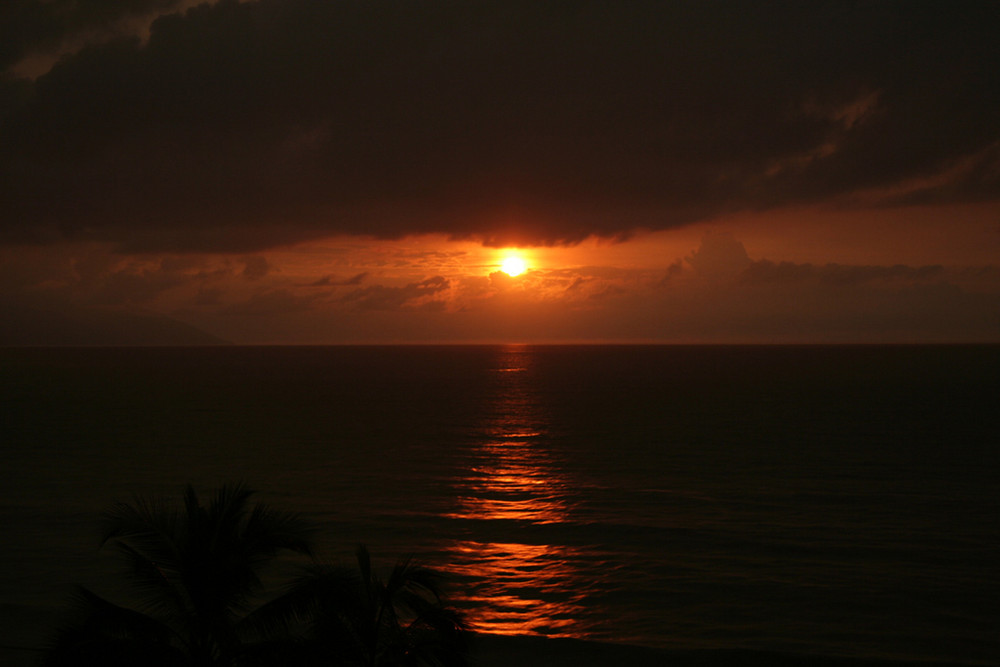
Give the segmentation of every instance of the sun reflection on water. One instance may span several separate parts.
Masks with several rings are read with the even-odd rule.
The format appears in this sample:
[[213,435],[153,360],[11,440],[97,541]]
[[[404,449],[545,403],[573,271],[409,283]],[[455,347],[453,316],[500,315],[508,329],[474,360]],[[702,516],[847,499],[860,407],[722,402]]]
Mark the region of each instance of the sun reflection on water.
[[457,507],[449,516],[456,519],[525,521],[538,524],[557,523],[566,521],[568,510],[566,495],[569,480],[555,468],[551,455],[535,448],[529,440],[486,441],[479,447],[477,460],[471,467],[457,490]]
[[578,628],[580,617],[585,610],[582,603],[586,592],[574,584],[573,549],[556,545],[535,545],[516,543],[486,543],[470,541],[454,543],[452,550],[454,561],[452,571],[459,576],[468,577],[477,583],[467,590],[463,599],[471,608],[467,615],[475,630],[497,634],[555,634],[565,637],[583,637]]
[[468,620],[476,630],[501,634],[533,633],[577,637],[585,589],[574,563],[577,550],[562,544],[534,544],[541,534],[534,527],[555,528],[570,521],[573,508],[571,497],[572,482],[557,452],[551,448],[551,426],[532,380],[530,351],[517,345],[502,349],[495,369],[494,388],[485,405],[482,423],[477,426],[475,446],[467,453],[467,473],[456,482],[454,507],[448,517],[473,522],[476,539],[457,540],[448,547],[451,572],[469,582],[461,599],[467,609]]

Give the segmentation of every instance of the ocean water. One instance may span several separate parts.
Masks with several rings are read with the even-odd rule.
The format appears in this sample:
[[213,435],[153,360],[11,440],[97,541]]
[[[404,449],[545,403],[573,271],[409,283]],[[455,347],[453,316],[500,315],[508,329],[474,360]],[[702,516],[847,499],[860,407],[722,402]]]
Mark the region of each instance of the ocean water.
[[[243,480],[274,506],[300,512],[319,525],[322,556],[340,561],[362,542],[387,563],[408,554],[447,573],[453,600],[483,632],[580,638],[676,649],[734,648],[798,654],[998,664],[1000,653],[1000,346],[713,347],[679,346],[457,346],[453,347],[263,347],[0,350],[0,613],[7,619],[46,619],[64,603],[70,583],[83,583],[111,596],[118,594],[112,554],[97,550],[98,515],[112,502],[139,494],[177,496],[188,481],[206,494],[223,482]],[[7,632],[0,644],[24,647],[38,635]]]

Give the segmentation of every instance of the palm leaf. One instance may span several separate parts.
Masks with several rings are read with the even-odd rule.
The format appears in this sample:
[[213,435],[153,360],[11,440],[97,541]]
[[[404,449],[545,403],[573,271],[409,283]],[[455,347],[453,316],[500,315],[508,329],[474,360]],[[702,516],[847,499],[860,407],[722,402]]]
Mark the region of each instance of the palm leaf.
[[[262,503],[250,504],[254,492],[241,483],[220,487],[206,503],[202,503],[191,484],[184,489],[181,512],[164,501],[135,497],[131,503],[115,503],[104,515],[101,546],[112,544],[127,565],[132,590],[144,613],[119,607],[88,592],[80,595],[79,613],[75,622],[67,626],[51,656],[96,655],[102,651],[135,657],[151,646],[164,645],[191,661],[226,665],[276,651],[275,647],[290,640],[291,624],[279,621],[283,613],[277,604],[256,614],[245,614],[262,592],[262,569],[284,550],[310,554],[312,529],[295,514],[275,512]],[[131,664],[157,664],[155,660],[135,660]],[[166,660],[172,653],[168,651],[158,657]]]
[[146,664],[155,665],[179,665],[183,663],[182,640],[171,628],[152,617],[115,604],[82,587],[77,590],[72,600],[73,618],[59,628],[46,655],[44,664],[52,667],[87,664],[118,665]]

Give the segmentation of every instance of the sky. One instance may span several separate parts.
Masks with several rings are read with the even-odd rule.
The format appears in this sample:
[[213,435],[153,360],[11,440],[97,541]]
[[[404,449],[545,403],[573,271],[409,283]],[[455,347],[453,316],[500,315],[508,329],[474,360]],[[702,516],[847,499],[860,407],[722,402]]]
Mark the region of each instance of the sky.
[[[1000,342],[1000,19],[1000,2],[620,2],[554,1],[406,2],[290,0],[6,0],[0,14],[0,344],[129,344],[227,341],[242,344],[430,343],[865,343]],[[528,269],[515,277],[501,271],[502,261],[516,253]]]

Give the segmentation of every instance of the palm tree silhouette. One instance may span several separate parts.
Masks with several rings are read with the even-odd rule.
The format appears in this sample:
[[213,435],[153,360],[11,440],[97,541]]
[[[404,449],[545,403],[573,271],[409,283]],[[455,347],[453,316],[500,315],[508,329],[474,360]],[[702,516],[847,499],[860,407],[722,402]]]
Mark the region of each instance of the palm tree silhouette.
[[310,555],[312,530],[296,514],[277,512],[260,503],[249,504],[253,491],[240,484],[222,486],[208,503],[203,505],[190,485],[186,487],[182,511],[163,503],[136,498],[132,503],[117,503],[107,514],[102,546],[113,543],[129,564],[131,589],[139,609],[119,606],[82,587],[75,596],[76,618],[59,630],[44,663],[51,667],[96,664],[108,667],[143,664],[158,666],[192,665],[197,667],[259,664],[258,655],[272,654],[273,642],[267,631],[275,626],[262,617],[264,609],[252,611],[263,593],[262,569],[285,550]]
[[416,565],[408,558],[398,562],[384,579],[374,570],[368,549],[359,545],[356,555],[357,569],[315,563],[297,579],[285,594],[266,607],[268,618],[306,619],[303,665],[348,665],[360,667],[418,666],[463,667],[468,664],[465,636],[466,627],[459,613],[445,605],[439,576],[435,571]]

